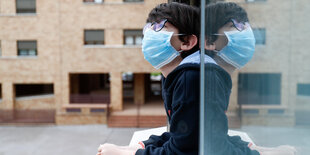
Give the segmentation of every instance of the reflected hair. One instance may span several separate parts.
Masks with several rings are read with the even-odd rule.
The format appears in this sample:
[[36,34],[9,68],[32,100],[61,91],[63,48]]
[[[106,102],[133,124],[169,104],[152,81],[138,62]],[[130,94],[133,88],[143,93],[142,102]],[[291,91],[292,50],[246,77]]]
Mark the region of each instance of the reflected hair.
[[[195,35],[199,40],[200,32],[200,13],[199,8],[185,4],[173,2],[171,3],[163,3],[158,5],[153,9],[151,10],[149,14],[146,22],[150,23],[155,22],[159,22],[162,20],[167,19],[168,22],[178,29],[179,33],[182,34]],[[181,53],[181,57],[184,58],[189,55],[199,50],[199,44],[197,43],[192,49],[188,51],[184,51]],[[184,36],[179,36],[179,39],[184,42],[188,41],[187,40],[187,36],[186,35]]]
[[[234,19],[239,22],[244,22],[242,23],[249,22],[249,21],[247,13],[242,7],[235,3],[231,2],[219,2],[215,3],[212,3],[206,6],[206,12],[205,21],[206,25],[205,30],[205,37],[207,40],[207,44],[211,44],[215,42],[216,41],[218,36],[212,34],[214,34],[218,33],[218,32],[220,28],[221,28],[228,23],[233,19]],[[207,55],[214,56],[214,51],[206,51]]]

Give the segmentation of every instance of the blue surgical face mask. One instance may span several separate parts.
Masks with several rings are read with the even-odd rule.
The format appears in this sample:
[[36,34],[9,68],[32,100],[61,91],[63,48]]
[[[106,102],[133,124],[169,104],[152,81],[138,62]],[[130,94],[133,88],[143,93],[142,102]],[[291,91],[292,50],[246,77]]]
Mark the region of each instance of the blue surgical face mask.
[[144,58],[156,69],[158,69],[169,63],[173,60],[178,56],[180,55],[179,51],[178,51],[171,45],[170,41],[173,34],[173,32],[162,31],[156,32],[152,30],[149,29],[144,32],[144,36],[142,42],[142,51],[144,55]]
[[241,31],[232,31],[224,32],[228,40],[228,44],[223,49],[219,51],[217,55],[223,59],[226,62],[230,64],[239,69],[246,65],[251,59],[253,57],[255,49],[255,38],[252,30],[250,26],[248,28],[240,32]]

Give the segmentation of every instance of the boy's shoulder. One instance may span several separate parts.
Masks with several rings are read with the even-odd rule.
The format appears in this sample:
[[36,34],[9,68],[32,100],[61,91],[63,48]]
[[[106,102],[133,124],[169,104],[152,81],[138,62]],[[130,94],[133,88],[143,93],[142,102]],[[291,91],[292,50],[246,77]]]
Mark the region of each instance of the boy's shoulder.
[[[187,63],[180,65],[170,73],[168,77],[174,77],[178,75],[179,74],[197,74],[197,71],[200,75],[200,68],[201,68],[200,64],[194,63]],[[206,63],[204,64],[205,68],[205,71],[212,72],[220,74],[228,74],[225,70],[216,64],[212,63]]]
[[[200,64],[192,63],[188,63],[180,65],[169,74],[165,79],[165,83],[168,85],[174,84],[174,83],[183,81],[194,80],[198,80],[199,82],[200,76]],[[207,69],[212,70],[216,70],[219,66],[215,64],[211,63],[209,64],[205,64],[206,68]]]
[[[182,82],[200,81],[200,64],[192,63],[188,63],[180,65],[178,67],[169,74],[165,81],[165,83],[171,86],[171,85]],[[205,63],[205,78],[212,77],[218,77],[217,79],[223,81],[221,82],[227,83],[227,86],[230,87],[231,79],[230,75],[222,68],[216,64],[212,63]]]

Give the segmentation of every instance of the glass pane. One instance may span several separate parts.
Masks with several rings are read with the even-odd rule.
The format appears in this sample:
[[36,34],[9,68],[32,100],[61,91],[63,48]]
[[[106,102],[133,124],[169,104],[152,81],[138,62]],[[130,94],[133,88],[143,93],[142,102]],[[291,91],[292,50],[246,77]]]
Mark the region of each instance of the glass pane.
[[15,87],[16,98],[17,97],[32,96],[41,95],[50,94],[54,94],[54,89],[53,84],[16,84]]
[[133,45],[134,44],[134,40],[133,36],[126,36],[125,40],[125,44],[128,45]]
[[36,41],[18,41],[17,44],[18,48],[17,46],[19,53],[17,54],[21,56],[32,55],[36,55],[37,43]]
[[36,41],[19,41],[17,42],[18,46],[18,49],[36,49],[37,48],[37,44]]
[[260,74],[246,73],[242,73],[244,74],[239,74],[238,83],[238,103],[241,104],[261,105],[264,104],[268,105],[277,104],[279,105],[281,101],[280,102],[281,80],[281,75],[279,74]]
[[134,36],[137,35],[141,35],[142,37],[142,30],[124,30],[124,34],[125,36],[130,35]]
[[133,79],[133,73],[131,72],[126,72],[122,73],[122,80],[125,81],[132,81]]
[[36,51],[34,50],[29,50],[28,54],[29,52],[29,56],[35,56],[36,55]]
[[306,84],[298,84],[297,87],[297,94],[303,96],[310,96],[310,83]]
[[35,13],[36,11],[36,0],[16,0],[16,5],[17,13]]
[[135,40],[135,44],[138,45],[142,45],[142,36],[136,36]]
[[20,50],[19,53],[20,56],[27,56],[28,54],[28,50]]
[[266,34],[266,29],[264,28],[253,28],[253,32],[256,40],[256,44],[260,44],[264,45],[265,44]]
[[125,42],[125,44],[129,45],[133,45],[133,44],[137,45],[141,45],[142,41],[142,30],[124,30]]
[[84,33],[85,37],[85,42],[89,42],[93,41],[98,42],[103,42],[104,40],[104,30],[85,30],[85,35]]
[[[205,92],[204,97],[206,104],[204,122],[205,139],[212,139],[213,135],[220,134],[219,131],[234,130],[245,132],[257,146],[268,148],[274,152],[269,154],[277,154],[276,151],[285,151],[279,154],[293,154],[291,149],[282,148],[277,150],[275,147],[283,145],[289,145],[297,148],[297,154],[307,154],[310,150],[310,135],[308,132],[310,128],[310,67],[309,38],[310,34],[307,30],[310,26],[310,22],[308,21],[310,8],[309,1],[281,1],[281,2],[270,0],[227,0],[224,2],[233,2],[240,6],[246,11],[249,22],[252,28],[256,43],[254,55],[247,57],[244,53],[250,53],[251,49],[246,44],[245,38],[251,38],[250,35],[245,35],[248,31],[244,30],[233,35],[228,33],[223,37],[229,38],[228,44],[220,45],[221,37],[215,38],[216,52],[210,54],[220,68],[225,70],[217,69],[213,72],[209,64],[209,69],[205,69],[205,77],[202,79],[205,83]],[[240,24],[245,16],[241,16],[242,12],[233,5],[224,8],[220,11],[216,9],[221,8],[220,4],[213,4],[207,6],[217,5],[217,8],[208,10],[211,15],[209,21],[218,20],[213,23],[221,23],[221,19],[237,20]],[[210,104],[221,105],[226,102],[227,104],[227,113],[225,113],[225,103],[222,110],[217,112],[227,116],[227,122],[222,118],[222,127],[218,125],[221,121],[219,120],[215,123],[208,119],[216,115],[215,111]],[[214,24],[206,26],[206,32],[213,31],[205,34],[224,33],[218,29],[224,27],[226,20],[223,25]],[[216,140],[209,142],[209,150],[216,148]],[[239,68],[233,66],[237,63],[239,64],[244,60],[246,65]],[[214,128],[218,129],[212,133],[208,133]],[[218,76],[212,78],[214,72]],[[213,118],[220,120],[221,116]],[[225,11],[230,11],[226,15]],[[210,1],[211,3],[218,0]],[[222,93],[218,93],[219,89]],[[208,149],[207,145],[204,149]],[[255,149],[262,151],[258,148]]]

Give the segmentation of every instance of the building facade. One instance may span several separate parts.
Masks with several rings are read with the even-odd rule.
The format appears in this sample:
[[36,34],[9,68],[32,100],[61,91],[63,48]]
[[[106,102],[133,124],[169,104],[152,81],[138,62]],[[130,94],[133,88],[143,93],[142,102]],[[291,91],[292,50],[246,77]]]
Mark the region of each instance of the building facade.
[[[99,111],[105,107],[96,104],[109,103],[111,111],[123,110],[123,72],[129,72],[134,74],[135,87],[131,86],[136,95],[131,95],[133,102],[141,104],[145,102],[146,96],[138,91],[145,91],[144,83],[146,75],[155,71],[150,64],[145,61],[141,51],[142,29],[145,24],[147,16],[150,10],[160,3],[165,2],[160,0],[98,0],[59,0],[55,1],[39,0],[0,0],[0,38],[1,42],[0,71],[0,85],[1,89],[0,102],[0,122],[49,122],[59,124],[75,124],[102,123],[106,122],[105,114]],[[78,108],[69,105],[72,103],[80,103]]]

